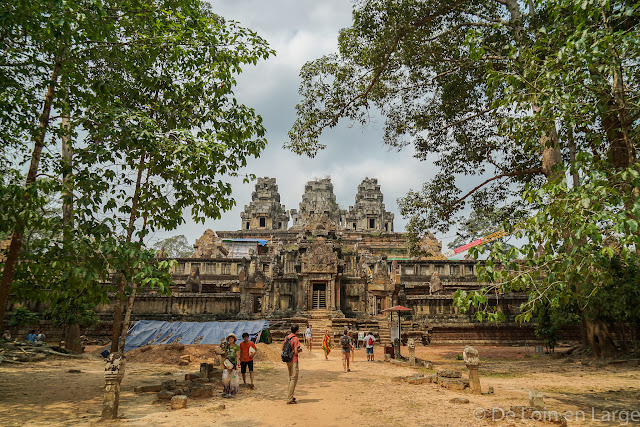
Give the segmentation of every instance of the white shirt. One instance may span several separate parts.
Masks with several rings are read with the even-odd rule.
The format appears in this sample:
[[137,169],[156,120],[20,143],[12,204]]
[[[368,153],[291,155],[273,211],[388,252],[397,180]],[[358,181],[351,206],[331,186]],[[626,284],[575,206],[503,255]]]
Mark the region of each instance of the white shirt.
[[369,339],[371,338],[374,340],[371,342],[375,343],[376,340],[374,336],[370,334],[369,334],[364,337],[364,341],[366,348],[373,348],[373,344],[371,345],[369,345]]
[[311,328],[307,328],[305,332],[306,339],[307,338],[312,338],[312,332]]

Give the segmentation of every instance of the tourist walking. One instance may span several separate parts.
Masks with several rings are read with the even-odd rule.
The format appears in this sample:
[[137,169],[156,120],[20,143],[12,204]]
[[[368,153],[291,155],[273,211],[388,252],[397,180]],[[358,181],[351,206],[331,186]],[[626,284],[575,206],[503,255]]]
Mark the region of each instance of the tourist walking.
[[311,350],[312,352],[312,329],[310,325],[307,325],[307,327],[305,331],[305,337],[306,345],[310,352]]
[[244,384],[246,384],[246,372],[248,368],[250,379],[250,386],[253,390],[255,388],[254,384],[253,365],[253,358],[257,350],[256,346],[253,342],[249,340],[249,335],[246,331],[242,335],[243,341],[239,344],[240,350],[240,359],[242,379]]
[[322,348],[325,354],[325,359],[328,360],[328,355],[331,351],[331,338],[328,330],[326,330],[323,339]]
[[295,389],[298,380],[299,370],[298,361],[299,363],[298,355],[302,350],[299,340],[296,335],[299,329],[298,325],[291,325],[291,332],[285,339],[282,349],[282,360],[287,363],[289,378],[288,389],[287,404],[296,404],[297,402],[294,396]]
[[351,361],[354,362],[355,362],[355,348],[356,340],[354,340],[352,330],[351,332],[350,330],[348,335],[351,341]]
[[373,361],[374,359],[374,345],[376,340],[371,331],[369,331],[367,335],[364,338],[365,347],[366,349],[367,361]]
[[225,398],[232,398],[238,392],[239,380],[237,373],[238,355],[240,348],[236,342],[237,340],[235,334],[231,333],[227,336],[226,345],[226,357],[223,363],[225,368],[222,374],[222,382],[224,387],[222,397]]
[[346,373],[350,371],[349,361],[350,354],[352,347],[352,339],[348,335],[348,331],[349,330],[345,329],[343,335],[340,339],[340,344],[342,348],[342,353],[343,367]]

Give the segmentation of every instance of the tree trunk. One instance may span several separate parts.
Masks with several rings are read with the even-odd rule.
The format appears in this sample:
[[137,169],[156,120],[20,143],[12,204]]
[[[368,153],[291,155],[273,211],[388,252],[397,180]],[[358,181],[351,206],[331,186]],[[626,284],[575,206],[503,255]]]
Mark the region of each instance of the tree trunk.
[[[51,108],[55,94],[55,88],[62,66],[62,61],[57,61],[54,65],[44,102],[43,111],[40,117],[38,131],[34,140],[34,147],[32,152],[30,165],[25,183],[25,188],[28,189],[35,181],[39,166],[42,150],[44,146],[44,140],[49,123]],[[4,319],[9,298],[10,290],[19,256],[25,230],[25,224],[19,219],[12,233],[11,242],[7,255],[0,285],[0,330],[3,330],[4,324]]]
[[80,328],[80,324],[74,324],[65,326],[64,331],[64,335],[65,347],[66,349],[78,354],[82,353],[82,348]]
[[601,359],[612,356],[616,350],[611,334],[607,325],[600,321],[593,322],[589,320],[585,319],[584,323],[586,327],[586,334],[589,345],[593,352],[593,356],[597,359]]
[[[114,309],[114,317],[111,348],[111,352],[114,353],[118,351],[120,338],[122,333],[123,325],[123,321],[122,317],[124,300],[124,293],[126,282],[124,274],[120,274],[120,279],[118,283],[118,287]],[[140,159],[137,176],[136,185],[133,197],[126,241],[131,243],[136,217],[137,219],[137,211],[141,190],[141,181],[145,163],[145,153],[142,153]]]

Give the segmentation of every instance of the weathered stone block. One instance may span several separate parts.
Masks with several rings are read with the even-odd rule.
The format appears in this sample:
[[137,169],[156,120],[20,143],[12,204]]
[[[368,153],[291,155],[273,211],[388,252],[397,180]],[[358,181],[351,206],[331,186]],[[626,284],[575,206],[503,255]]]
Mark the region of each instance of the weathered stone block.
[[193,374],[185,374],[185,381],[193,381],[200,378],[200,377],[199,373],[195,373]]
[[176,395],[171,398],[171,409],[173,410],[182,409],[187,407],[187,400],[188,400],[187,396],[183,395]]
[[410,384],[419,384],[432,383],[431,378],[421,377],[409,377],[406,381]]
[[463,398],[461,398],[457,397],[459,398],[454,398],[450,399],[449,403],[460,404],[467,404],[469,403],[469,399]]
[[461,391],[468,386],[468,380],[465,380],[457,378],[451,378],[441,377],[439,380],[439,384],[443,387],[453,390]]
[[177,381],[175,380],[166,380],[168,381],[163,381],[161,384],[161,389],[164,390],[175,390],[177,386]]
[[162,389],[161,385],[147,385],[145,386],[139,386],[134,388],[134,392],[138,393],[153,392],[160,392]]
[[440,377],[449,378],[460,378],[463,376],[462,375],[461,371],[447,370],[438,370],[436,374]]
[[432,362],[428,361],[424,361],[424,367],[427,369],[433,369],[433,365]]
[[212,397],[214,393],[214,387],[209,385],[202,385],[200,386],[195,386],[191,388],[191,393],[190,397],[193,398],[203,398]]
[[172,399],[175,395],[175,393],[174,391],[166,390],[161,390],[157,395],[157,399],[162,400],[168,400]]

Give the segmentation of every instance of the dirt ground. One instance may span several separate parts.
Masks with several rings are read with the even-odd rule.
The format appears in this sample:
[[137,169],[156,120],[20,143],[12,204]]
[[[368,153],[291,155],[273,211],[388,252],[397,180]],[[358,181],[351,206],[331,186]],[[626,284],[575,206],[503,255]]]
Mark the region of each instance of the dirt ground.
[[[296,394],[299,405],[285,404],[287,382],[286,365],[278,361],[279,347],[260,345],[261,355],[255,365],[256,390],[242,387],[234,399],[222,399],[219,394],[207,399],[190,399],[186,409],[171,411],[167,403],[156,401],[154,393],[139,394],[132,392],[135,386],[157,384],[168,379],[183,379],[185,373],[197,372],[198,363],[207,357],[198,346],[187,346],[183,354],[198,354],[190,366],[177,366],[174,357],[169,365],[144,361],[142,355],[131,354],[122,386],[119,420],[98,425],[105,426],[202,426],[214,424],[224,426],[277,426],[281,425],[314,426],[372,425],[379,426],[532,426],[555,425],[544,421],[510,419],[509,407],[528,405],[528,390],[538,390],[544,394],[547,410],[569,414],[568,425],[640,425],[640,370],[636,361],[600,367],[587,366],[571,358],[554,359],[547,355],[533,355],[524,348],[477,346],[481,359],[480,373],[483,392],[493,387],[496,394],[480,395],[447,390],[435,384],[414,385],[393,381],[392,377],[417,373],[428,374],[435,370],[413,369],[382,362],[382,348],[376,349],[376,362],[367,362],[363,349],[357,350],[351,372],[343,373],[340,353],[334,350],[326,361],[320,349],[304,355],[300,362],[300,376]],[[42,362],[0,366],[0,426],[96,425],[101,411],[104,363],[97,355],[85,353],[81,359],[48,359]],[[432,361],[435,369],[459,369],[466,375],[463,362],[455,359],[463,348],[456,346],[416,347],[416,356]],[[494,419],[479,419],[480,408],[496,408]],[[449,403],[455,397],[468,398],[468,404]]]

